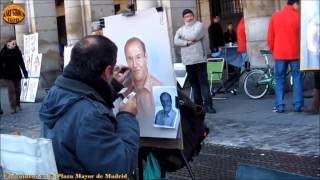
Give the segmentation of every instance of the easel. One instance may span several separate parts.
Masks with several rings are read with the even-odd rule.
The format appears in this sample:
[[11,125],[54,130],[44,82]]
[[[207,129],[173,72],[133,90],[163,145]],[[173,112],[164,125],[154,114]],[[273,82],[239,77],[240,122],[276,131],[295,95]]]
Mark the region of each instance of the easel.
[[[176,157],[179,157],[179,163],[187,166],[189,172],[192,178],[195,179],[192,171],[183,152],[182,126],[177,123],[172,129],[162,129],[155,127],[153,121],[152,117],[142,116],[138,121],[144,120],[144,117],[146,121],[140,122],[140,128],[142,129],[140,132],[141,137],[140,140],[140,148],[138,158],[139,175],[139,179],[143,179],[143,160],[148,154],[153,149],[173,149],[176,153]],[[142,12],[134,12],[134,6],[130,4],[130,9],[120,16],[118,15],[114,17],[105,18],[105,24],[108,24],[104,30],[104,35],[109,37],[113,37],[118,40],[122,49],[122,42],[131,37],[123,37],[117,31],[113,30],[122,28],[119,24],[135,27],[141,27],[136,25],[138,24],[147,23],[145,22],[151,23],[153,28],[157,27],[157,28],[161,30],[162,36],[164,37],[168,35],[167,31],[168,31],[166,20],[166,14],[162,7],[155,8],[146,11],[146,13]],[[143,32],[143,28],[131,30],[131,29],[127,32],[126,36],[135,36],[139,38],[139,33]],[[166,48],[165,49],[166,52],[170,51],[170,43],[169,38],[164,40],[163,44]],[[144,35],[145,39],[150,38],[147,40],[151,41],[153,40],[150,35],[153,35],[153,31],[149,31],[145,33],[151,32],[151,34],[148,36]],[[164,63],[168,64],[171,58],[171,53],[168,57]],[[170,86],[174,86],[173,82],[175,83],[174,78],[173,81],[170,81]],[[158,17],[159,17],[159,22],[154,20]],[[110,28],[109,33],[108,28]],[[171,96],[173,97],[177,95]],[[162,155],[166,155],[165,153]]]
[[[143,169],[144,171],[143,164],[143,157],[146,157],[148,154],[148,152],[151,152],[153,148],[163,148],[163,146],[161,145],[159,147],[159,144],[164,144],[169,146],[165,147],[168,149],[176,149],[178,145],[179,146],[181,146],[179,148],[181,156],[183,159],[188,171],[190,176],[192,180],[195,180],[195,176],[190,165],[185,156],[183,152],[183,144],[182,135],[180,140],[171,139],[173,140],[167,139],[156,139],[156,143],[154,138],[141,138],[140,143],[141,141],[142,146],[146,145],[145,146],[140,148],[138,156],[138,170],[139,180],[143,180]],[[161,177],[163,177],[165,176],[165,172],[163,171],[161,171]],[[181,122],[179,128],[181,131]]]

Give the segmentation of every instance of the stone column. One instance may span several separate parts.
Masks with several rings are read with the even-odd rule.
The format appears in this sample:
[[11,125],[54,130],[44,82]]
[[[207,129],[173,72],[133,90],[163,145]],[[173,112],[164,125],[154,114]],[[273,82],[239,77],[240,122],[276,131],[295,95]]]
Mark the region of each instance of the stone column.
[[[277,4],[276,0],[267,0],[257,1],[247,0],[243,0],[243,8],[246,27],[247,43],[247,51],[249,55],[252,67],[265,67],[265,63],[263,57],[261,57],[260,52],[261,49],[268,49],[267,42],[267,35],[270,16],[275,12]],[[274,62],[269,62],[272,63]]]
[[136,1],[137,9],[137,10],[141,10],[150,8],[155,7],[159,6],[158,5],[158,1],[156,0],[138,0]]
[[[11,25],[4,22],[2,16],[0,19],[0,49],[4,46],[5,43],[9,38],[14,36],[15,35],[14,32],[14,25]],[[0,0],[0,8],[2,11],[4,7],[8,4],[10,4],[10,0]]]
[[83,18],[82,12],[83,10],[81,5],[83,2],[83,0],[64,0],[65,11],[65,15],[66,27],[67,37],[68,45],[69,45],[73,44],[79,40],[84,36],[83,22]]
[[56,78],[61,72],[61,66],[60,68],[61,60],[59,55],[58,42],[58,37],[56,17],[56,12],[55,1],[40,1],[28,0],[32,9],[35,11],[30,12],[31,16],[30,18],[34,25],[32,25],[32,33],[38,32],[39,38],[39,53],[43,54],[42,58],[41,75],[40,80],[39,89],[41,89],[52,86]]
[[210,54],[209,39],[208,33],[208,29],[211,23],[210,6],[210,4],[208,0],[199,0],[200,4],[198,6],[199,10],[198,10],[201,17],[201,21],[205,27],[206,37],[205,35],[204,44],[206,49],[206,53],[209,54]]
[[24,45],[23,40],[24,35],[28,33],[28,27],[29,21],[28,23],[28,18],[30,15],[27,4],[26,0],[14,0],[14,3],[16,3],[24,5],[25,13],[25,18],[23,23],[21,24],[15,25],[15,34],[17,43],[21,51],[23,52]]
[[84,15],[86,30],[86,34],[88,35],[92,33],[92,23],[93,21],[97,21],[101,18],[109,16],[114,15],[115,11],[114,10],[114,6],[113,1],[109,0],[103,0],[105,1],[97,0],[85,0],[84,7]]

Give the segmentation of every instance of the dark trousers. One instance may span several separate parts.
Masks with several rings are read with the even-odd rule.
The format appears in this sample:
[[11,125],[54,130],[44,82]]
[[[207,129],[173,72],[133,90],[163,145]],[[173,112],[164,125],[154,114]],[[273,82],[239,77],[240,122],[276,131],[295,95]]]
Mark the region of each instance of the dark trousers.
[[21,80],[6,80],[6,83],[8,88],[8,92],[10,104],[12,110],[16,110],[17,107],[20,107],[20,102],[21,86]]
[[314,84],[315,82],[314,86],[315,84],[315,89],[320,90],[320,72],[314,72]]
[[188,65],[186,66],[186,70],[188,75],[188,79],[191,85],[193,93],[194,99],[194,103],[202,106],[203,105],[207,107],[212,107],[212,98],[210,93],[208,80],[207,71],[207,63],[198,63],[200,64]]
[[[1,104],[1,86],[0,89],[0,113],[2,111]],[[1,78],[0,80],[1,82]]]

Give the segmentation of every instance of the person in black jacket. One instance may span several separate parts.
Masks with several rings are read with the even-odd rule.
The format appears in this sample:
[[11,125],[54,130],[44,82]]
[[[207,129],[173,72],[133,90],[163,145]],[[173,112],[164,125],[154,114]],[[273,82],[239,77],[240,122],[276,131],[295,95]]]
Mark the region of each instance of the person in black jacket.
[[220,18],[219,16],[215,16],[214,15],[212,24],[209,26],[208,30],[210,46],[211,52],[218,52],[220,47],[224,46],[223,32],[222,28],[220,24]]
[[23,73],[25,78],[28,78],[28,73],[25,67],[25,65],[23,59],[22,54],[18,46],[17,46],[15,38],[10,38],[2,49],[0,53],[0,59],[2,68],[1,69],[1,78],[5,80],[8,88],[9,99],[12,112],[12,113],[16,113],[19,110],[21,110],[20,102],[21,86],[21,80],[22,78],[21,69]]
[[224,34],[224,39],[225,43],[231,43],[229,42],[233,43],[237,42],[237,35],[234,30],[233,27],[232,21],[231,23],[230,21],[227,25],[227,30]]

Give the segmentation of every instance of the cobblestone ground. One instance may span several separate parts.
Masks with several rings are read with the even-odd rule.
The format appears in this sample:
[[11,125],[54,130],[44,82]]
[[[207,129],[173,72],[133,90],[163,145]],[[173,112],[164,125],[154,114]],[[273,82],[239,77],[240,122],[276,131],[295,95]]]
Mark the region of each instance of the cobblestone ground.
[[[237,169],[239,165],[244,164],[271,169],[288,173],[292,173],[307,176],[311,176],[316,179],[320,179],[320,160],[319,156],[303,156],[290,153],[267,150],[263,150],[251,148],[244,148],[219,145],[207,145],[202,148],[202,150],[199,156],[195,158],[191,165],[192,170],[195,175],[196,179],[207,180],[235,180]],[[187,179],[191,179],[187,169],[183,168],[177,172],[170,173],[170,179],[175,179],[179,180]],[[265,180],[274,179],[269,177],[259,177],[259,179],[264,178]],[[250,176],[247,180],[256,179]]]
[[[206,122],[211,130],[209,136],[206,140],[203,150],[191,165],[196,175],[197,179],[234,179],[236,168],[238,163],[244,162],[301,174],[320,177],[320,166],[319,161],[320,149],[320,119],[319,115],[308,115],[301,113],[296,113],[292,112],[292,108],[288,105],[288,111],[283,114],[278,114],[271,111],[273,97],[269,96],[263,99],[256,101],[251,100],[242,95],[237,96],[223,95],[228,97],[228,99],[222,100],[214,100],[214,105],[218,112],[217,114],[207,115]],[[23,110],[15,114],[10,114],[6,91],[2,87],[1,92],[2,107],[5,112],[0,118],[0,133],[11,134],[18,132],[26,136],[35,138],[40,137],[40,131],[41,127],[38,115],[38,111],[42,102],[32,103],[22,103]],[[170,174],[173,179],[190,179],[186,169],[182,169],[176,173]],[[306,104],[310,104],[310,99],[306,99]],[[287,104],[291,104],[289,100]]]
[[[290,99],[292,97],[290,93],[285,96],[289,99],[287,102],[287,111],[282,114],[272,112],[273,96],[268,96],[259,100],[253,100],[249,99],[243,95],[235,96],[228,96],[228,99],[224,100],[214,100],[218,112],[217,114],[209,115],[207,116],[206,121],[211,130],[209,137],[206,142],[212,144],[216,144],[240,147],[251,147],[259,149],[281,151],[304,155],[320,155],[320,115],[310,115],[303,113],[297,113],[293,111],[292,103]],[[308,105],[311,103],[311,99],[305,99],[305,104]]]

